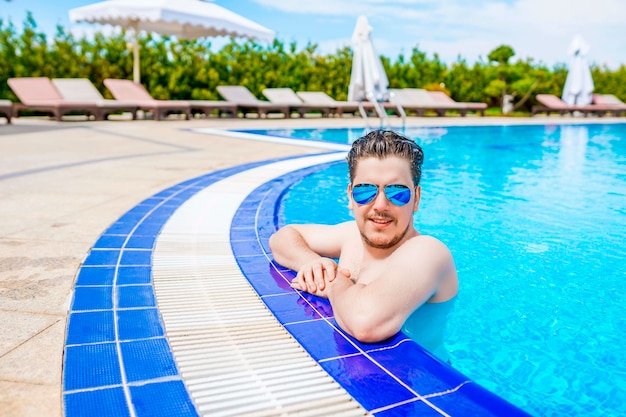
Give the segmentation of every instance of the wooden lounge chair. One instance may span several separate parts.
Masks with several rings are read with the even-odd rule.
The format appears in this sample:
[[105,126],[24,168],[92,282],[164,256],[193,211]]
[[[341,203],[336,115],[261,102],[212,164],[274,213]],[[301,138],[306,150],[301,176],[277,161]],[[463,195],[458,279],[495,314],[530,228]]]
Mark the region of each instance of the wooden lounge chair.
[[185,119],[189,119],[191,114],[191,110],[189,102],[185,101],[171,100],[158,100],[153,98],[141,84],[137,84],[130,80],[120,79],[105,79],[104,84],[116,100],[127,102],[131,102],[137,105],[139,109],[153,113],[154,120],[160,120],[171,113],[184,113]]
[[533,106],[531,110],[531,115],[535,115],[542,112],[549,116],[552,113],[557,113],[561,115],[572,114],[575,112],[581,112],[585,118],[590,114],[595,114],[600,117],[612,111],[611,106],[599,105],[569,105],[555,95],[549,94],[538,94],[536,98],[540,105]]
[[449,104],[458,104],[463,105],[464,109],[460,111],[462,116],[466,116],[465,115],[467,111],[474,111],[484,116],[487,105],[486,103],[472,102],[458,102],[453,99],[443,92],[439,91],[428,91],[428,93],[433,99],[436,103]]
[[326,105],[306,103],[290,88],[265,88],[262,92],[265,97],[272,103],[277,104],[285,104],[289,106],[291,112],[297,112],[303,118],[307,112],[320,112],[323,117],[328,117],[332,108]]
[[626,114],[626,104],[614,95],[610,94],[592,94],[592,102],[594,105],[598,105],[611,108],[613,110],[610,110],[613,115],[618,117],[622,115],[622,113]]
[[11,119],[13,112],[13,105],[11,101],[9,100],[0,100],[0,115],[3,115],[7,120],[7,124],[11,124]]
[[270,113],[281,113],[286,117],[290,117],[290,106],[284,103],[278,104],[268,102],[260,100],[252,94],[248,88],[244,86],[231,86],[223,85],[216,88],[220,95],[228,101],[237,105],[238,110],[242,112],[245,118],[248,113],[255,113],[260,117],[266,117]]
[[[361,104],[366,112],[371,113],[376,111],[374,104],[368,101],[364,101],[360,103],[356,101],[340,101],[336,100],[323,91],[298,91],[297,94],[305,103],[320,106],[327,106],[330,110],[332,114],[342,117],[344,113],[350,113],[355,114],[359,112],[359,104]],[[402,115],[403,111],[398,108],[397,104],[387,102],[379,103],[385,111],[389,110],[398,115]]]
[[117,100],[109,100],[104,98],[91,82],[91,81],[85,78],[56,78],[51,81],[63,98],[70,101],[77,101],[92,102],[101,108],[101,112],[102,118],[108,118],[109,113],[118,112],[130,112],[134,121],[136,118],[136,114],[138,109],[138,105],[134,103]]
[[402,89],[390,89],[390,101],[401,105],[406,110],[416,112],[417,116],[423,117],[427,111],[435,112],[437,116],[441,117],[445,116],[447,111],[454,110],[459,112],[462,116],[466,116],[468,110],[466,106],[460,103],[454,102],[438,102],[425,89],[407,88]]
[[24,77],[22,78],[12,78],[7,81],[9,86],[19,99],[21,103],[14,103],[13,115],[18,116],[20,111],[27,110],[46,112],[52,114],[57,121],[61,121],[63,116],[71,112],[77,112],[82,113],[88,116],[94,116],[96,120],[103,120],[105,112],[109,108],[105,105],[99,105],[93,101],[75,100],[65,100],[48,77]]

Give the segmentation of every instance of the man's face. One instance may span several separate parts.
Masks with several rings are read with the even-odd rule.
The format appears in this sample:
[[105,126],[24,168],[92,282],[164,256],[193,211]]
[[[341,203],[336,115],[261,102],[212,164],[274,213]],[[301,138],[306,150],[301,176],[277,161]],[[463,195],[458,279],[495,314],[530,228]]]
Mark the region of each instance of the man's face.
[[[360,159],[356,166],[353,183],[348,187],[349,201],[349,208],[353,210],[356,222],[365,243],[373,248],[386,249],[391,248],[402,241],[408,231],[412,228],[413,214],[418,209],[420,193],[420,186],[414,188],[409,161],[401,157],[391,156],[383,159],[372,157]],[[397,184],[409,187],[411,196],[407,204],[399,206],[389,201],[384,192],[384,187],[393,184]],[[378,186],[378,195],[370,202],[363,204],[359,204],[352,198],[352,188],[360,184],[373,184]]]

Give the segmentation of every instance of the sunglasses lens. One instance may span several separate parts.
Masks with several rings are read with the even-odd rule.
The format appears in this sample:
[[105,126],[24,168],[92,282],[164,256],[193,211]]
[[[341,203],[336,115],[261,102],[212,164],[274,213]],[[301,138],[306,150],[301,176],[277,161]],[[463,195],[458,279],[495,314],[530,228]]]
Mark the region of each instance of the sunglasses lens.
[[410,201],[411,197],[411,192],[410,188],[404,185],[398,184],[394,184],[385,186],[385,194],[388,200],[395,205],[400,206],[404,206]]
[[373,200],[377,196],[378,192],[378,187],[373,184],[357,184],[352,189],[352,197],[356,203],[362,205],[367,204]]

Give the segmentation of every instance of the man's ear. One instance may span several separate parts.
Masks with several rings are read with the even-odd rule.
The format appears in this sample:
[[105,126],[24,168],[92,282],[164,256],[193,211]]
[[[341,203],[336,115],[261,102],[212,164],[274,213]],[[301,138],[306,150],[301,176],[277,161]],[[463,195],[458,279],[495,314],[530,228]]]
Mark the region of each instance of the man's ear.
[[420,197],[421,199],[421,185],[420,187],[419,185],[415,187],[415,199],[414,203],[413,212],[417,212],[419,207]]
[[354,203],[352,197],[352,186],[350,183],[347,188],[347,191],[349,204],[348,206],[349,210],[354,210]]

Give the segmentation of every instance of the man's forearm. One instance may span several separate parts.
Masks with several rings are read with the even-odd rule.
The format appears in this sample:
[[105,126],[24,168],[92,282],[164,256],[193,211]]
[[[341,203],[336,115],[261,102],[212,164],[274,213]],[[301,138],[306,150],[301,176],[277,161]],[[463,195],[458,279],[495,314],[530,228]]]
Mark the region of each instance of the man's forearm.
[[355,283],[343,274],[338,272],[336,279],[326,287],[326,294],[332,306],[334,317],[340,327],[352,336],[363,342],[376,342],[387,338],[395,334],[398,330],[392,320],[388,320],[383,310],[382,312],[368,286]]
[[275,261],[286,267],[296,271],[304,264],[314,260],[320,258],[320,255],[311,250],[299,232],[291,227],[284,227],[271,236],[269,243]]

